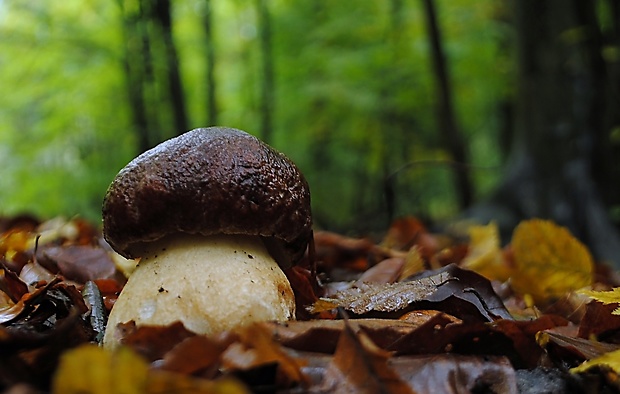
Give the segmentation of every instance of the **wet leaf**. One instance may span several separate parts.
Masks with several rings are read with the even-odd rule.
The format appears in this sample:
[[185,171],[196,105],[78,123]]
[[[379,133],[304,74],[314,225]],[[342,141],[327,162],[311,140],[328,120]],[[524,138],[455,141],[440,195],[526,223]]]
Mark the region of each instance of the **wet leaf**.
[[437,287],[449,279],[449,277],[446,273],[440,272],[433,276],[405,282],[383,284],[361,283],[355,287],[338,293],[336,299],[329,299],[323,298],[312,306],[310,310],[315,313],[340,307],[360,315],[372,311],[387,312],[391,312],[404,309],[414,302],[422,300],[437,289]]
[[560,297],[566,293],[580,289],[591,284],[593,277],[593,260],[587,248],[570,234],[568,230],[549,221],[535,219],[520,223],[513,233],[512,248],[516,267],[512,277],[512,284],[514,289],[521,294],[530,294],[537,303],[544,303]]
[[437,270],[429,271],[408,281],[391,284],[376,284],[362,283],[354,287],[337,293],[335,298],[322,298],[311,307],[311,311],[316,312],[341,307],[358,315],[362,315],[370,312],[391,312],[403,310],[415,303],[441,303],[441,307],[436,306],[428,309],[439,309],[460,318],[471,318],[491,321],[500,318],[512,319],[502,302],[493,290],[488,280],[472,271],[463,270],[455,265],[451,265]]

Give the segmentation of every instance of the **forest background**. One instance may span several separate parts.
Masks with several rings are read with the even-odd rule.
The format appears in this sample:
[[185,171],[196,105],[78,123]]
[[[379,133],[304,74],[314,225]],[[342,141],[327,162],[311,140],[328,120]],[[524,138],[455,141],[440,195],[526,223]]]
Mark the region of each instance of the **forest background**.
[[98,223],[103,194],[116,173],[137,154],[169,138],[196,127],[223,125],[246,130],[277,148],[298,164],[311,186],[315,227],[362,236],[385,230],[394,218],[412,214],[432,225],[449,223],[458,217],[473,217],[483,222],[495,220],[507,235],[521,218],[546,217],[566,226],[589,246],[597,258],[620,265],[620,115],[620,0],[392,0],[326,1],[304,0],[87,0],[76,2],[0,1],[0,216],[27,212],[44,218],[79,215]]

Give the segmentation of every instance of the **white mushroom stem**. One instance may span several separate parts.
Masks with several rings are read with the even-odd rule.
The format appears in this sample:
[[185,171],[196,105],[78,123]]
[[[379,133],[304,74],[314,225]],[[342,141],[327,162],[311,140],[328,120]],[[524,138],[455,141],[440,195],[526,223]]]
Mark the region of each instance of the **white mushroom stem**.
[[104,346],[113,347],[118,344],[116,325],[133,320],[138,325],[166,325],[180,320],[188,330],[201,334],[209,334],[260,321],[285,321],[295,318],[295,303],[293,291],[284,273],[270,255],[258,237],[235,235],[200,236],[184,235],[158,241],[142,259],[123,289],[110,314],[104,340]]

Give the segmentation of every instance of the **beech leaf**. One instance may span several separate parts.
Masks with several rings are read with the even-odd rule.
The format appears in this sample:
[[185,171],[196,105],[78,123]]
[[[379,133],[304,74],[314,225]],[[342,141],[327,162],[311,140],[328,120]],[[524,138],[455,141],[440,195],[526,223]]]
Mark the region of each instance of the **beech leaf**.
[[558,298],[569,292],[580,289],[591,284],[593,279],[593,260],[588,250],[582,243],[572,236],[568,230],[549,221],[534,219],[521,222],[514,231],[512,239],[512,246],[516,268],[512,277],[512,286],[519,293],[523,295],[529,294],[538,302],[550,301]]

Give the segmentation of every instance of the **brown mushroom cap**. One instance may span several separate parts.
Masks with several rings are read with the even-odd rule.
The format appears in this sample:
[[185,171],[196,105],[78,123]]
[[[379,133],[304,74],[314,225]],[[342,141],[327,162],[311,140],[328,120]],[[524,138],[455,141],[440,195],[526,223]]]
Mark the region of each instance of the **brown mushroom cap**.
[[309,186],[296,166],[286,157],[250,134],[231,128],[211,127],[195,129],[164,142],[134,159],[120,171],[107,190],[102,207],[104,237],[119,254],[129,258],[140,257],[140,252],[148,243],[172,234],[182,233],[210,235],[215,234],[244,234],[261,236],[274,259],[284,268],[296,263],[303,255],[311,236],[312,225]]

